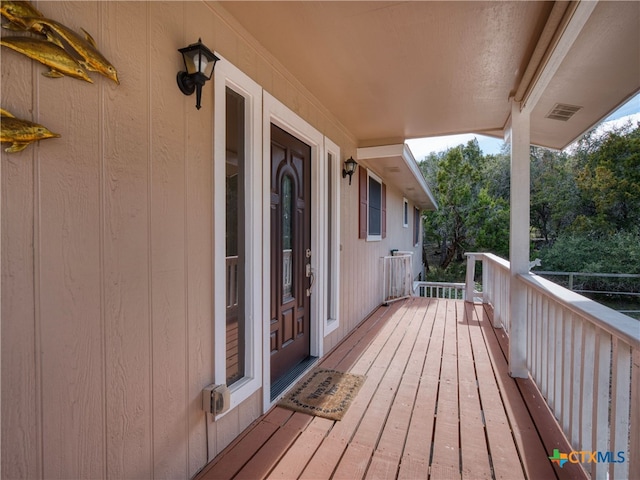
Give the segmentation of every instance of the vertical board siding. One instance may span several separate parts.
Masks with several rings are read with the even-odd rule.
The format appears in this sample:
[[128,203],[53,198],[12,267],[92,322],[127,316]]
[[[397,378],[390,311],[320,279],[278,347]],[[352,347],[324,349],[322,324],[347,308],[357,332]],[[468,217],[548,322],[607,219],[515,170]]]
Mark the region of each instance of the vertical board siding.
[[[202,140],[198,142],[186,141],[185,182],[186,200],[185,204],[186,266],[187,272],[185,280],[187,331],[186,343],[187,355],[187,389],[185,397],[188,418],[187,423],[188,442],[187,449],[187,477],[192,478],[208,460],[207,443],[207,420],[201,406],[201,389],[213,381],[214,358],[212,306],[213,278],[212,270],[213,260],[213,117],[214,97],[212,85],[208,85],[203,95],[203,114],[195,116],[195,98],[189,96],[183,106],[187,134]],[[183,3],[182,25],[191,27],[184,31],[182,45],[187,45],[198,40],[190,37],[197,32],[207,46],[216,45],[210,13],[204,3]],[[180,65],[181,59],[179,55],[177,61]]]
[[[37,192],[33,179],[37,171],[37,149],[27,149],[10,156],[4,152],[4,143],[0,159],[2,220],[1,233],[2,290],[0,306],[2,319],[1,346],[1,414],[2,422],[1,453],[2,475],[7,478],[37,478],[41,470],[40,417],[34,414],[40,407],[39,363],[35,355],[39,334],[38,311],[34,300],[36,296],[35,279],[36,266],[33,255],[35,228],[34,216]],[[1,89],[2,107],[19,117],[33,121],[37,111],[33,109],[34,102],[31,96],[33,81],[40,69],[28,62],[20,61],[19,54],[2,49],[2,61],[13,65],[12,70],[2,76]],[[19,99],[31,99],[23,103]]]
[[104,45],[105,52],[117,52],[126,45],[132,55],[119,57],[116,66],[119,70],[121,85],[117,86],[111,82],[104,85],[104,169],[103,173],[104,223],[104,295],[106,375],[107,475],[112,478],[140,478],[152,471],[152,412],[150,374],[152,357],[149,337],[150,311],[149,251],[150,155],[149,147],[150,127],[147,112],[149,108],[148,72],[150,68],[146,43],[136,41],[139,36],[148,37],[147,24],[140,25],[136,19],[145,18],[148,5],[136,2],[107,2],[103,6],[108,27],[102,34],[99,45]]
[[[214,364],[213,297],[213,92],[210,83],[204,86],[201,111],[195,110],[195,96],[185,97],[176,86],[176,72],[183,68],[178,49],[199,39],[225,56],[337,144],[345,158],[355,154],[355,141],[310,94],[218,6],[203,2],[35,2],[43,13],[75,30],[86,29],[119,72],[120,86],[92,71],[93,84],[70,78],[43,78],[44,66],[2,49],[2,107],[22,118],[41,123],[63,137],[35,143],[16,155],[2,152],[2,474],[8,478],[91,478],[192,477],[214,452],[219,452],[262,413],[261,391],[256,392],[233,412],[215,422],[206,418],[200,407],[201,389],[213,381]],[[357,188],[341,178],[340,326],[325,339],[325,353],[381,303],[381,258],[393,248],[414,251],[414,265],[421,264],[421,250],[412,246],[412,230],[391,223],[402,218],[402,193],[387,188],[387,239],[377,243],[357,240]]]
[[[95,112],[100,112],[100,81],[93,85],[67,77],[53,80],[40,76],[36,81],[39,92],[39,120],[55,129],[63,137],[42,147],[38,179],[40,192],[38,248],[36,252],[40,266],[40,276],[36,280],[40,294],[41,351],[39,357],[41,364],[42,412],[42,460],[46,476],[57,477],[96,478],[105,476],[104,374],[103,327],[101,281],[101,181],[101,125]],[[87,31],[98,32],[98,20],[95,4],[47,4],[49,13],[71,28],[77,29],[82,25]],[[64,445],[65,451],[72,454],[61,454],[59,445]]]
[[[152,384],[154,477],[182,478],[187,475],[187,442],[175,440],[185,437],[187,422],[185,407],[185,395],[187,391],[185,310],[186,306],[185,289],[186,266],[185,261],[185,141],[186,137],[184,101],[185,97],[167,91],[170,69],[165,67],[168,52],[175,51],[175,44],[184,41],[182,10],[165,3],[158,3],[149,10],[150,22],[150,72],[163,72],[149,78],[151,96],[154,100],[150,106],[151,130],[150,148],[151,154],[151,296],[152,315],[151,332],[153,348]],[[162,412],[173,412],[169,416]],[[204,114],[207,110],[196,113]]]

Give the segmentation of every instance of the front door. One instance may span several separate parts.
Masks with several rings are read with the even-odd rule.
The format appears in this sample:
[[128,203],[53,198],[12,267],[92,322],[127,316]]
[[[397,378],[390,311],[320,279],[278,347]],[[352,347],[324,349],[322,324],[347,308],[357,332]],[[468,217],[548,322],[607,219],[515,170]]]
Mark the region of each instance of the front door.
[[270,353],[271,385],[310,356],[310,302],[311,274],[311,242],[310,191],[311,150],[309,146],[278,127],[271,124],[271,186],[270,190],[271,224],[271,290]]

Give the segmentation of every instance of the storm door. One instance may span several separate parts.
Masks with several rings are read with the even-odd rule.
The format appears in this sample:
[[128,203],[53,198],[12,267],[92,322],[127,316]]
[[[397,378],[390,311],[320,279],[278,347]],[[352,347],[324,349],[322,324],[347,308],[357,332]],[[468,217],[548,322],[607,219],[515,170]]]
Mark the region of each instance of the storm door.
[[271,270],[270,364],[272,385],[310,357],[310,297],[313,277],[311,271],[311,149],[308,145],[276,126],[271,124],[271,179],[270,183],[271,241]]

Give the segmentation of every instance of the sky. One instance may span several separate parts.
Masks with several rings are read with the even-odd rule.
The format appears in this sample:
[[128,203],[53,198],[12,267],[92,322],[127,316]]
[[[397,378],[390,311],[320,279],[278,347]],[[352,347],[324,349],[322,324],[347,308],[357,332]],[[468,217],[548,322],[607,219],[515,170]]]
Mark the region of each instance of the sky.
[[[457,135],[453,135],[420,139],[405,140],[416,160],[420,161],[433,152],[438,153],[461,144],[465,144],[470,140],[477,138],[481,151],[486,155],[500,153],[503,143],[502,139],[475,134],[461,134]],[[602,126],[614,126],[624,124],[630,120],[633,122],[640,122],[640,94],[637,94],[603,121]]]

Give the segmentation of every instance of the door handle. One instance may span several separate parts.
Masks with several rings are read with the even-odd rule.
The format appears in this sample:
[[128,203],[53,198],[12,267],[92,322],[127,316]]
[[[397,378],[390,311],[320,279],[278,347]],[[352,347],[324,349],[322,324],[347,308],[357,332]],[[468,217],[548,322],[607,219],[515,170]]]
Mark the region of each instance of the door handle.
[[[305,267],[306,271],[306,277],[311,279],[310,281],[309,288],[306,289],[306,297],[310,297],[311,293],[311,289],[315,280],[315,277],[310,264],[309,262]],[[306,253],[305,251],[306,258],[310,259],[312,254],[310,249],[306,249]]]
[[306,278],[310,278],[310,282],[309,287],[306,291],[306,295],[309,297],[311,294],[311,289],[315,281],[315,276],[310,264],[306,264]]

